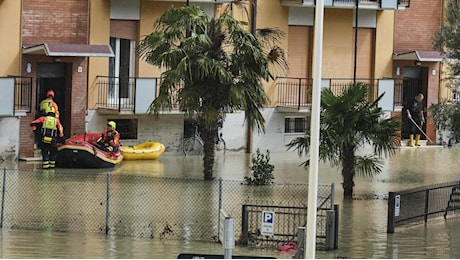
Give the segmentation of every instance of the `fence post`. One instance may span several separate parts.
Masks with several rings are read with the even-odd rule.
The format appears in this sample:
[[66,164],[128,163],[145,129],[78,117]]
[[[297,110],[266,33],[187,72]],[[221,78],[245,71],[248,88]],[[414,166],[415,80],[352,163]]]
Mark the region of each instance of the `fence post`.
[[335,191],[335,185],[333,182],[331,185],[331,209],[334,209]]
[[305,227],[298,227],[297,239],[296,250],[295,255],[294,253],[293,259],[304,259],[305,257],[305,245],[306,231]]
[[248,218],[247,205],[242,205],[242,239],[241,244],[243,245],[247,245],[248,243]]
[[6,181],[6,169],[5,167],[3,171],[2,192],[1,210],[0,228],[3,228],[4,212],[5,193]]
[[428,219],[429,202],[429,194],[430,190],[428,188],[425,192],[425,207],[424,222],[426,223]]
[[233,218],[229,217],[226,217],[224,221],[224,242],[223,240],[224,248],[224,258],[227,259],[232,259],[232,250],[235,246],[235,242],[234,235],[235,237],[234,230],[234,222]]
[[110,213],[109,209],[110,205],[110,177],[111,173],[109,171],[106,175],[106,218],[105,233],[107,236],[109,229],[109,217]]
[[394,219],[395,197],[395,193],[393,192],[389,192],[388,203],[388,208],[387,227],[387,233],[394,233]]
[[334,210],[335,214],[334,213],[335,219],[334,221],[335,225],[334,242],[334,249],[336,249],[338,248],[338,244],[339,226],[339,205],[335,204],[334,206]]
[[222,207],[222,179],[223,178],[219,177],[219,187],[218,204],[218,232],[217,237],[220,238],[220,234],[221,228],[220,224],[221,220],[220,215]]
[[335,231],[335,221],[334,210],[328,210],[326,213],[326,250],[330,250],[334,249]]

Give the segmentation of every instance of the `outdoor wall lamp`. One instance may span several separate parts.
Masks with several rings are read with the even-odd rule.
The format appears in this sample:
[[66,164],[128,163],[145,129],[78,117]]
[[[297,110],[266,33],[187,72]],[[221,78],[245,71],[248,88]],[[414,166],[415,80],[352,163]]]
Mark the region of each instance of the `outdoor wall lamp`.
[[27,62],[26,65],[26,71],[27,73],[31,73],[32,71],[32,63],[31,62]]
[[400,74],[400,66],[396,66],[395,74],[399,76]]
[[434,77],[436,74],[436,70],[434,68],[431,73]]

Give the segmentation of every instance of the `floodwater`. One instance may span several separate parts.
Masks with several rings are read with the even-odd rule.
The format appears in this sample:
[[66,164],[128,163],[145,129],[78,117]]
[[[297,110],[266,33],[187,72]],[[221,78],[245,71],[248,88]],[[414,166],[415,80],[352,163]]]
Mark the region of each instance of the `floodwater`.
[[[355,180],[354,200],[343,200],[340,171],[325,164],[320,163],[318,183],[328,185],[335,182],[335,204],[339,204],[339,249],[331,251],[317,251],[315,258],[460,258],[460,219],[437,219],[429,221],[426,225],[417,225],[402,229],[393,234],[386,234],[387,212],[387,196],[389,192],[438,183],[460,180],[457,160],[460,156],[460,148],[402,148],[393,156],[383,161],[384,167],[382,173],[372,178],[358,176]],[[4,229],[0,231],[0,257],[5,258],[175,258],[181,253],[223,254],[224,250],[220,244],[170,240],[165,240],[93,234]],[[189,178],[202,178],[202,164],[201,157],[190,157],[164,155],[155,161],[125,161],[119,166],[110,170],[114,174],[128,174],[160,177]],[[308,171],[298,165],[306,159],[291,152],[285,153],[272,153],[270,162],[275,166],[275,182],[296,183],[308,183]],[[219,155],[216,159],[216,176],[228,180],[243,180],[244,176],[249,176],[250,155],[228,152],[225,156]],[[270,256],[280,258],[291,258],[291,255],[271,249],[257,249],[237,247],[233,251],[233,255],[256,256]],[[3,167],[40,171],[41,162],[21,162],[16,164],[4,163]],[[90,170],[96,173],[107,170]]]

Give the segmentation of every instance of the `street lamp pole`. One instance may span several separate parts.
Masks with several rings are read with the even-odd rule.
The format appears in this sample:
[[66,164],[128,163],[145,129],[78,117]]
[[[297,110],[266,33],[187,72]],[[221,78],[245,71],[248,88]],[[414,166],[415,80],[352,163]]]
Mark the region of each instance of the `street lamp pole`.
[[313,60],[313,68],[312,72],[313,80],[312,95],[310,135],[310,159],[308,185],[307,223],[305,251],[305,259],[315,259],[316,241],[316,222],[317,210],[318,176],[319,152],[320,124],[320,113],[321,91],[322,58],[323,40],[324,3],[324,0],[316,0],[315,14],[314,31]]
[[355,21],[354,40],[354,68],[353,77],[353,81],[354,85],[356,83],[357,67],[357,49],[358,31],[358,16],[359,4],[359,0],[355,0]]

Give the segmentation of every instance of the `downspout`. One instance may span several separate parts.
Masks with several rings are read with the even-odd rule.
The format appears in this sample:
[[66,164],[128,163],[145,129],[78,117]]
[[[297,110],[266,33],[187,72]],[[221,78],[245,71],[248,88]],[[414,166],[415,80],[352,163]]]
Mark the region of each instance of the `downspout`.
[[[252,0],[251,3],[251,20],[250,25],[251,33],[256,36],[256,29],[257,9],[257,0]],[[247,127],[247,147],[246,152],[248,153],[252,153],[253,149],[253,126],[252,122],[248,122]]]

